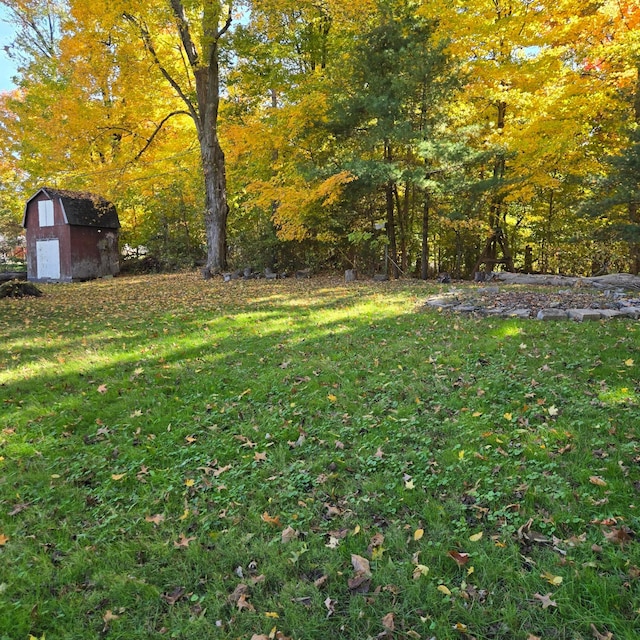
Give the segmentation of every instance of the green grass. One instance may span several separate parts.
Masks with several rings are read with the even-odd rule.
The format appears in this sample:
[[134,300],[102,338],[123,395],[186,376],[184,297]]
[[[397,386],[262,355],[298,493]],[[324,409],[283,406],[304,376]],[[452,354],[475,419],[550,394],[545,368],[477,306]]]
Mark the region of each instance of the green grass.
[[[615,639],[637,638],[640,627],[640,555],[637,540],[615,540],[616,531],[640,532],[640,324],[627,320],[580,324],[456,317],[424,309],[421,303],[438,288],[420,283],[343,284],[336,280],[218,283],[178,274],[45,287],[43,299],[0,300],[0,639],[119,638],[250,639],[254,634],[296,639],[375,638],[384,632],[383,617],[394,613],[394,638],[584,639],[611,632]],[[353,553],[370,560],[369,589],[349,589]],[[520,527],[529,522],[550,544],[532,543]],[[240,583],[248,587],[244,598],[228,599]],[[448,553],[470,554],[460,567]],[[549,595],[556,605],[545,608],[537,596]],[[291,542],[281,541],[288,526],[296,532]]]

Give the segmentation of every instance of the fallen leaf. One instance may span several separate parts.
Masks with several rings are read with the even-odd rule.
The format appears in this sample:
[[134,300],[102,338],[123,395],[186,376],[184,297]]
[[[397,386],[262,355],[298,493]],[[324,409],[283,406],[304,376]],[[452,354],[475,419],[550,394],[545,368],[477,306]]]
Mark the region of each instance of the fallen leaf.
[[460,552],[453,550],[454,551],[449,551],[447,555],[454,560],[459,567],[463,566],[468,562],[470,558],[468,553]]
[[527,640],[543,640],[538,636],[536,636],[532,634],[529,634],[527,638]]
[[268,524],[275,526],[281,526],[280,518],[279,515],[273,516],[273,517],[268,514],[269,513],[265,511],[261,516],[261,519]]
[[145,521],[150,522],[156,525],[160,524],[165,520],[165,516],[162,514],[156,514],[154,515],[145,517]]
[[111,476],[112,480],[117,481],[119,481],[123,479],[126,475],[126,473],[122,473],[120,474],[112,474]]
[[14,516],[27,509],[30,505],[27,503],[19,503],[21,504],[16,504],[12,510],[7,514],[10,516]]
[[232,468],[230,464],[223,467],[219,467],[213,472],[213,476],[217,478],[218,477],[223,473],[231,469]]
[[175,604],[186,592],[186,588],[178,587],[170,593],[163,593],[161,597],[171,606],[175,605]]
[[452,595],[450,590],[449,589],[449,588],[442,584],[437,587],[437,590],[447,596],[451,596]]
[[195,480],[191,478],[185,480],[185,486],[189,488],[194,486],[195,484]]
[[384,453],[381,447],[379,447],[374,455],[375,458],[382,459],[384,455]]
[[549,415],[553,417],[557,416],[559,414],[559,410],[553,405],[547,408],[547,410]]
[[299,534],[291,526],[287,526],[282,532],[281,537],[281,542],[284,544],[288,543],[297,538]]
[[481,531],[477,533],[470,536],[469,539],[470,541],[475,542],[480,540],[483,536],[483,532]]
[[413,579],[416,580],[423,576],[427,575],[429,571],[429,567],[426,566],[421,564],[418,564],[415,568],[413,572]]
[[102,394],[108,393],[107,392],[107,386],[106,384],[102,384],[97,387],[97,391]]
[[541,601],[543,609],[547,609],[549,607],[557,607],[557,603],[550,599],[551,593],[549,593],[543,596],[537,592],[533,597]]
[[327,397],[330,402],[335,403],[337,400],[337,396],[336,396],[333,394],[328,394],[328,396]]
[[267,456],[266,452],[255,452],[254,457],[254,461],[259,462],[263,462],[267,460]]
[[354,572],[354,576],[348,580],[348,586],[351,591],[363,592],[366,593],[369,587],[372,574],[371,573],[369,561],[365,558],[356,554],[352,554],[351,559]]
[[327,618],[331,617],[335,612],[335,606],[338,602],[335,600],[333,600],[329,597],[327,597],[324,602],[324,604],[328,611],[327,616]]
[[600,476],[590,476],[589,481],[593,484],[599,486],[607,486],[607,482]]
[[107,624],[113,620],[117,620],[120,616],[113,614],[112,610],[107,610],[103,616],[103,621]]
[[247,599],[247,595],[243,594],[238,598],[236,605],[238,610],[242,610],[246,609],[251,612],[255,612],[255,608]]
[[563,582],[563,578],[560,576],[556,576],[549,572],[543,572],[540,577],[544,579],[551,584],[555,586],[559,586]]
[[406,481],[405,482],[405,487],[407,490],[411,490],[415,488],[415,485],[413,480],[411,479]]
[[630,358],[624,361],[625,366],[630,367],[632,367],[634,364],[634,360]]
[[414,533],[413,539],[415,540],[413,541],[418,541],[422,538],[424,534],[424,530],[422,529],[417,529]]
[[596,640],[612,640],[614,635],[610,632],[600,633],[593,623],[590,626],[590,627]]
[[269,618],[278,619],[279,619],[279,614],[276,612],[265,612],[265,616]]
[[392,611],[383,617],[381,622],[384,629],[391,633],[395,630],[394,615]]
[[462,623],[458,622],[453,627],[454,630],[464,633],[466,633],[468,629],[467,625],[466,625]]
[[241,596],[248,594],[249,588],[245,583],[239,583],[231,594],[227,597],[227,604],[237,604],[237,603]]
[[330,535],[328,543],[325,544],[326,547],[331,549],[335,549],[339,546],[340,542],[340,539],[335,537],[336,536]]
[[314,586],[319,589],[320,588],[326,583],[328,579],[328,575],[324,574],[319,578],[314,581]]
[[604,535],[607,540],[613,543],[618,544],[623,547],[625,543],[629,542],[632,538],[633,532],[626,527],[622,527],[618,529],[613,529],[608,532],[604,532]]
[[174,547],[177,548],[186,548],[189,546],[190,542],[195,540],[197,538],[195,537],[187,537],[183,534],[180,534],[180,536],[179,540],[175,541],[174,542]]

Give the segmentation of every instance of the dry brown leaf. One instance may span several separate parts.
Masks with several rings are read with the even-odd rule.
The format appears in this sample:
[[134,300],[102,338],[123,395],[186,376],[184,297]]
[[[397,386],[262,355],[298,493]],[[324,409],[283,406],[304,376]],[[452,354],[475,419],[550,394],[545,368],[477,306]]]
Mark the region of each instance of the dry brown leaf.
[[261,519],[268,524],[275,526],[281,526],[280,518],[279,515],[274,516],[270,516],[266,511],[261,515]]
[[608,532],[604,532],[604,535],[607,540],[613,543],[618,544],[623,547],[625,543],[629,542],[632,538],[633,532],[626,527],[622,527],[618,529],[613,529]]
[[156,526],[160,524],[165,520],[165,516],[162,514],[156,514],[154,515],[145,517],[145,521],[150,522],[156,525]]
[[187,537],[183,534],[180,534],[180,538],[176,541],[174,541],[174,547],[179,548],[186,548],[189,546],[190,542],[196,540],[195,536],[191,537]]
[[255,608],[247,599],[247,594],[241,594],[236,604],[238,610],[242,610],[246,609],[251,612],[255,612]]
[[285,544],[290,542],[298,537],[299,533],[290,526],[288,526],[282,531],[281,538],[281,543]]
[[468,563],[470,558],[468,553],[460,552],[453,550],[454,551],[449,551],[447,555],[454,560],[459,567],[461,567]]
[[589,481],[593,484],[599,486],[603,486],[601,487],[607,486],[607,482],[600,476],[590,476]]
[[325,585],[328,579],[328,575],[324,574],[319,578],[314,581],[314,586],[319,589],[320,588]]
[[4,546],[9,540],[9,538],[4,534],[0,534],[0,546]]
[[549,607],[557,607],[557,603],[550,598],[552,594],[550,593],[543,596],[537,592],[533,597],[541,601],[543,609],[547,609]]
[[333,600],[329,597],[327,597],[324,602],[324,604],[328,611],[327,616],[327,618],[331,617],[335,612],[335,606],[338,602],[335,600]]
[[382,625],[386,631],[392,633],[395,629],[394,617],[394,613],[392,612],[386,614],[382,619]]
[[223,473],[231,469],[232,467],[230,464],[223,467],[219,467],[213,472],[213,476],[217,478],[218,477]]
[[176,602],[186,593],[186,589],[182,587],[177,587],[170,593],[163,593],[161,598],[171,606],[175,605]]
[[351,554],[351,561],[355,572],[364,574],[370,577],[371,575],[370,565],[369,561],[365,558],[356,554]]
[[593,623],[590,626],[590,627],[596,640],[612,640],[614,635],[610,632],[608,632],[600,633]]

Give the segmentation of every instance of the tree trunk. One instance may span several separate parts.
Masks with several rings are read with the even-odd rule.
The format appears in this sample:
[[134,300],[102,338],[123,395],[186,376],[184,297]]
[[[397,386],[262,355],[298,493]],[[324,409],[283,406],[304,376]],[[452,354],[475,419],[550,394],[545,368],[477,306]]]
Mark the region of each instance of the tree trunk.
[[213,140],[201,142],[201,157],[204,176],[205,190],[205,212],[204,216],[208,255],[207,266],[211,273],[219,273],[227,267],[227,255],[226,232],[228,213],[228,207],[226,195],[226,184],[225,157],[218,141],[217,136],[213,135]]
[[428,280],[429,248],[428,240],[429,228],[430,204],[429,193],[425,192],[422,221],[422,235],[421,258],[421,280]]

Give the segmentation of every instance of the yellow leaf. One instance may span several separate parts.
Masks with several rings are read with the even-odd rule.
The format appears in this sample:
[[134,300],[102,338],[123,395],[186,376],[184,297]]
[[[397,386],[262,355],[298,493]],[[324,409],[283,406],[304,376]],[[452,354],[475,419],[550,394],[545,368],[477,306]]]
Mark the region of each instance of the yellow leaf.
[[413,480],[407,480],[405,483],[405,488],[409,490],[411,490],[415,488],[415,484],[414,484]]
[[469,539],[470,541],[475,542],[480,540],[483,536],[483,532],[481,531],[477,533],[470,536]]
[[504,418],[507,420],[511,421],[513,417],[513,414],[508,412],[507,411],[504,415]]
[[126,473],[123,473],[119,474],[112,474],[111,478],[115,481],[118,481],[123,479],[126,475]]
[[188,487],[193,487],[195,484],[195,480],[191,478],[185,480],[185,485]]
[[422,529],[417,529],[414,533],[414,541],[418,541],[422,538],[424,534],[424,530]]
[[560,576],[556,576],[549,572],[543,572],[540,577],[544,579],[551,584],[555,586],[559,586],[563,582],[563,578]]
[[379,546],[380,547],[374,547],[372,551],[372,560],[376,560],[381,558],[383,555],[385,550],[383,547]]
[[465,624],[459,622],[455,624],[453,628],[454,630],[462,632],[466,632],[468,628]]
[[470,566],[467,570],[467,575],[469,575],[473,574],[475,570],[474,566]]
[[190,512],[188,508],[186,509],[185,509],[183,513],[179,518],[180,521],[183,521],[187,519],[189,515]]
[[479,417],[483,415],[482,412],[477,411],[472,414],[473,417]]
[[444,585],[439,585],[436,589],[445,595],[449,596],[451,595],[451,591]]
[[4,546],[8,542],[9,538],[5,535],[4,534],[0,534],[0,546]]
[[360,525],[356,525],[353,531],[353,535],[357,535],[360,531],[361,529]]
[[429,573],[429,569],[430,568],[425,565],[419,564],[415,567],[413,574],[413,579],[416,580],[420,578],[421,576],[425,576]]
[[463,450],[459,451],[458,456],[459,460],[465,459],[464,458],[465,452],[466,451]]
[[266,612],[265,615],[266,617],[275,619],[279,618],[279,616],[277,612]]
[[328,396],[327,397],[330,402],[335,403],[337,400],[337,396],[336,396],[333,394],[328,394]]
[[632,359],[628,359],[623,363],[627,366],[630,367],[634,365],[634,360]]
[[591,476],[589,479],[591,483],[598,486],[603,486],[601,487],[607,486],[607,482],[600,476]]

